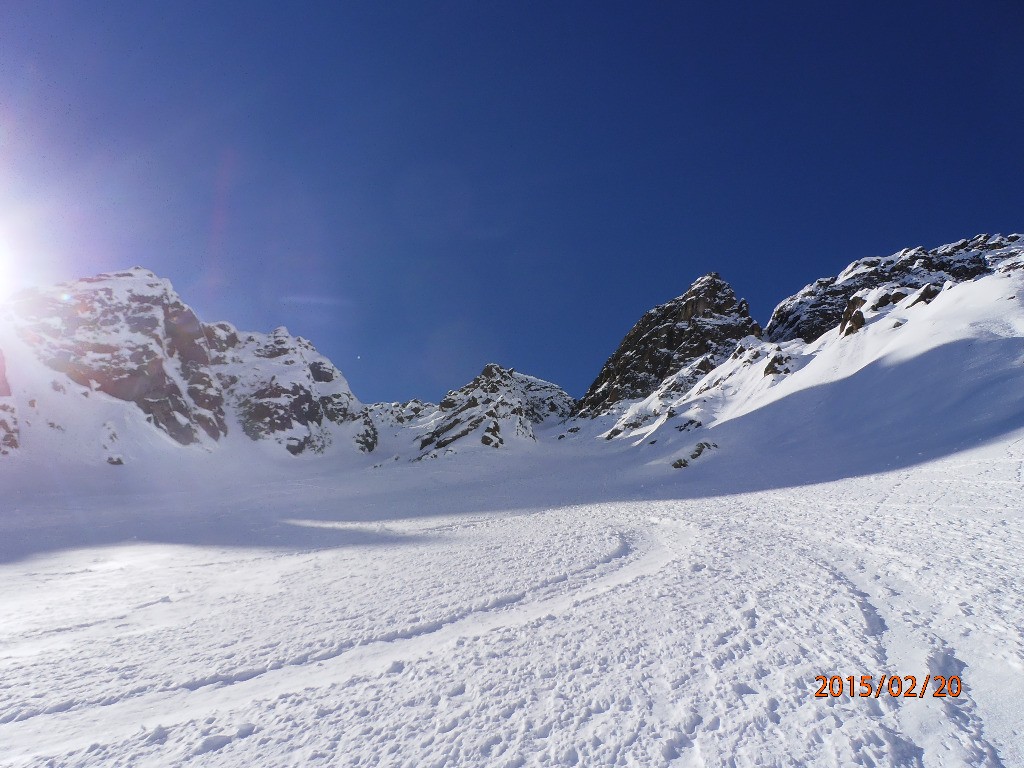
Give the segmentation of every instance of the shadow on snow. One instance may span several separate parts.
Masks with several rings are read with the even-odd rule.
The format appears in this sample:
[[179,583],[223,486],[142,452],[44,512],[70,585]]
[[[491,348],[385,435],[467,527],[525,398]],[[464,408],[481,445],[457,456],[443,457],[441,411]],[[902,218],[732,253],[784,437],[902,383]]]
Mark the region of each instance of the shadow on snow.
[[[792,488],[908,468],[997,440],[1024,427],[1024,339],[990,338],[952,342],[901,361],[876,360],[850,376],[796,392],[717,426],[680,435],[668,426],[655,435],[657,444],[588,446],[578,453],[562,442],[516,455],[487,452],[409,465],[401,462],[378,469],[339,469],[327,458],[311,463],[277,465],[256,475],[233,477],[214,466],[203,476],[148,477],[115,471],[83,490],[54,471],[47,494],[27,491],[7,497],[0,519],[0,564],[44,552],[138,541],[220,547],[259,547],[298,550],[337,547],[411,544],[430,540],[419,534],[404,535],[372,527],[378,521],[449,515],[464,515],[621,501],[708,499],[742,493]],[[670,463],[700,439],[715,442],[720,447],[685,468],[673,470]],[[331,528],[330,523],[356,523],[354,528]],[[291,524],[293,517],[314,522],[311,526]]]

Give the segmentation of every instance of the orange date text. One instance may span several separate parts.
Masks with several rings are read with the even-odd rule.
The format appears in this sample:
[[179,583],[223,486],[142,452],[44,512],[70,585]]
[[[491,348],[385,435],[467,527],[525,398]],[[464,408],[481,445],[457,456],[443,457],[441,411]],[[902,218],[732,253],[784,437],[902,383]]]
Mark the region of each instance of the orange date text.
[[963,684],[959,676],[926,675],[922,678],[912,675],[882,675],[876,679],[872,675],[848,676],[831,676],[819,675],[814,678],[818,685],[814,695],[817,698],[842,697],[878,698],[883,695],[895,698],[925,698],[929,693],[929,687],[931,683],[931,698],[958,698],[963,690]]

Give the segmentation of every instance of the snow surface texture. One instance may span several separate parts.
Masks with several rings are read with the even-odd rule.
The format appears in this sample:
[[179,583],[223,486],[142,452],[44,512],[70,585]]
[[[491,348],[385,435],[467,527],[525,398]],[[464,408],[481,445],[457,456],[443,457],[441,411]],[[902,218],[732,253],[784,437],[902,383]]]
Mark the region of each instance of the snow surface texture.
[[[394,468],[390,493],[362,477],[303,466],[264,484],[195,477],[190,493],[163,488],[20,497],[4,520],[0,639],[0,763],[6,766],[499,765],[1022,765],[1024,758],[1020,690],[1024,682],[1021,504],[1024,431],[941,460],[828,483],[731,495],[713,492],[737,468],[720,466],[684,489],[639,478],[608,486],[615,462],[591,461],[546,471],[543,464],[483,456],[456,472],[443,463]],[[814,699],[816,675],[930,674],[960,674],[965,692],[956,700]]]
[[[182,445],[148,423],[141,408],[74,381],[27,401],[40,367],[30,344],[4,336],[5,374],[22,444],[0,459],[0,766],[327,766],[711,765],[1024,766],[1024,503],[1024,272],[1012,254],[982,275],[896,296],[891,285],[864,286],[856,312],[812,342],[742,339],[732,355],[682,394],[669,385],[602,417],[563,420],[551,385],[495,367],[436,407],[406,403],[391,410],[396,422],[465,411],[467,425],[490,410],[527,431],[497,451],[484,443],[489,417],[479,420],[456,458],[411,463],[338,446],[297,458],[232,430],[217,442]],[[957,699],[814,698],[817,675],[960,675],[964,691]],[[380,444],[438,432],[444,418],[410,432],[377,430]],[[59,461],[69,443],[107,461]],[[334,427],[365,430],[360,417]],[[535,396],[555,411],[524,407]]]

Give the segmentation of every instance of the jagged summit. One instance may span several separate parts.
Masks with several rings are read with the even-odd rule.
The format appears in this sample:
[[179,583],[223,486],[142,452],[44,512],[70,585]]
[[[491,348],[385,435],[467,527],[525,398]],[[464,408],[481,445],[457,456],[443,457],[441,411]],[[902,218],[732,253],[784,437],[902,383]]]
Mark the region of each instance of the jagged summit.
[[51,373],[49,392],[65,395],[76,390],[86,397],[94,391],[136,405],[151,424],[181,445],[221,441],[237,425],[252,439],[268,438],[284,445],[293,453],[322,449],[331,441],[325,423],[349,421],[361,407],[341,373],[307,341],[278,328],[270,334],[240,333],[228,323],[204,324],[167,281],[141,266],[59,284],[47,289],[31,289],[18,294],[5,306],[15,335]]
[[994,271],[1007,260],[1024,254],[1023,236],[1015,233],[1008,236],[981,234],[974,237],[927,250],[922,247],[904,249],[888,257],[869,257],[853,262],[837,276],[821,278],[780,303],[775,309],[765,330],[766,337],[775,343],[799,338],[809,343],[840,324],[851,299],[859,292],[888,285],[894,291],[899,289],[916,290],[931,285],[935,291],[948,281],[959,283]]
[[364,452],[374,450],[384,442],[384,453],[411,454],[416,458],[435,457],[451,451],[457,446],[471,445],[498,448],[511,441],[536,441],[535,427],[550,420],[562,420],[571,414],[574,400],[555,384],[489,362],[473,380],[459,389],[450,391],[437,405],[415,401],[370,406],[363,414],[364,429],[355,439]]
[[684,294],[646,312],[625,337],[576,407],[575,414],[582,416],[596,416],[620,401],[647,397],[667,378],[689,366],[693,366],[694,382],[731,354],[738,340],[749,335],[761,336],[761,329],[750,316],[747,302],[737,298],[731,286],[713,271],[696,280]]

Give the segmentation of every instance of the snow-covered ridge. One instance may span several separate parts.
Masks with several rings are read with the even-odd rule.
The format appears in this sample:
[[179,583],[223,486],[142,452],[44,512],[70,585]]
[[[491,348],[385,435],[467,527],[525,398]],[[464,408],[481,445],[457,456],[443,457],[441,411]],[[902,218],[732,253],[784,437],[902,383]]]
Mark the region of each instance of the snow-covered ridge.
[[306,451],[323,452],[332,442],[332,426],[354,421],[362,407],[341,372],[306,339],[293,336],[282,326],[267,334],[238,332],[232,325],[221,322],[206,327],[206,335],[210,345],[217,378],[230,394],[242,431],[253,440],[273,439],[295,454]]
[[798,293],[782,301],[775,309],[765,330],[766,337],[775,343],[800,338],[809,343],[840,323],[851,299],[865,290],[886,287],[890,294],[897,292],[907,293],[931,284],[936,290],[948,282],[958,283],[992,273],[1003,268],[1019,267],[1024,256],[1023,236],[1015,233],[1007,236],[982,234],[972,238],[926,250],[922,247],[904,249],[887,257],[870,257],[853,262],[837,276],[821,278],[806,286]]
[[437,405],[415,401],[404,403],[382,403],[371,406],[362,414],[364,429],[355,440],[367,452],[380,448],[379,452],[393,457],[434,458],[466,445],[500,448],[511,443],[535,442],[537,438],[535,428],[549,421],[561,421],[570,415],[575,401],[556,385],[491,363],[485,366],[481,374],[464,386],[451,392]]
[[[280,445],[292,454],[323,453],[331,447],[349,456],[371,453],[414,459],[452,453],[466,445],[498,447],[521,440],[535,441],[534,426],[552,418],[565,418],[571,412],[572,398],[553,384],[491,364],[471,383],[450,393],[440,404],[413,402],[364,405],[353,394],[343,374],[307,340],[279,328],[269,333],[242,332],[227,322],[203,323],[167,281],[144,269],[136,268],[22,292],[2,309],[0,328],[0,453],[6,454],[33,443],[41,456],[56,453],[122,465],[130,452],[124,438],[133,437],[136,451],[154,447],[148,434],[154,427],[179,445],[216,449],[243,436],[257,442]],[[16,365],[6,365],[3,350],[16,352]]]
[[[346,422],[361,408],[341,373],[304,339],[293,337],[282,327],[269,334],[240,333],[227,323],[204,324],[168,283],[144,268],[133,269],[64,283],[47,289],[31,289],[16,296],[4,308],[5,348],[19,347],[31,353],[20,357],[19,369],[9,372],[26,410],[55,397],[107,397],[134,405],[150,424],[180,444],[211,447],[239,428],[251,438],[270,438],[297,454],[307,449],[321,450],[331,441],[326,424]],[[76,425],[52,421],[64,431]],[[113,420],[131,429],[120,413]],[[117,435],[116,425],[104,430]],[[122,460],[110,455],[112,464]]]
[[[0,309],[0,455],[124,464],[147,452],[170,458],[176,451],[268,448],[271,454],[330,454],[348,463],[378,465],[473,452],[527,448],[545,442],[565,448],[612,444],[641,449],[665,467],[685,468],[729,447],[720,429],[731,420],[790,396],[822,389],[843,378],[862,382],[859,398],[882,397],[858,371],[887,365],[896,351],[904,359],[922,355],[946,338],[954,345],[964,340],[949,329],[967,327],[970,338],[992,335],[1024,338],[1019,281],[1024,275],[1024,242],[1020,236],[981,236],[932,249],[904,249],[889,257],[858,260],[834,277],[820,279],[777,306],[764,337],[743,302],[715,272],[698,279],[684,295],[645,312],[605,364],[584,398],[577,403],[556,385],[493,364],[436,404],[419,401],[363,405],[353,394],[343,374],[308,341],[279,328],[268,334],[243,332],[228,323],[203,323],[164,279],[139,268],[24,292]],[[987,376],[1013,379],[1018,373],[1011,360],[986,359]],[[979,366],[977,348],[969,346],[946,366]],[[988,295],[999,319],[967,298]],[[899,380],[892,387],[913,389],[922,383]],[[792,414],[792,419],[814,418],[813,414]],[[918,376],[949,375],[928,370]]]
[[203,434],[215,441],[227,432],[224,409],[224,392],[209,371],[209,351],[199,319],[179,298],[168,282],[139,267],[125,272],[100,275],[43,289],[31,289],[16,296],[7,307],[18,337],[49,368],[81,386],[136,404],[152,423],[183,445],[197,443]]
[[[724,322],[733,335],[722,340],[713,358],[691,353],[718,330],[713,324],[722,321],[713,313],[674,351],[677,368],[645,393],[640,389],[604,411],[590,428],[570,428],[564,435],[578,439],[583,435],[640,446],[668,441],[684,446],[672,465],[684,466],[722,441],[711,437],[728,420],[799,392],[810,392],[890,358],[896,348],[905,359],[935,348],[941,339],[959,340],[954,329],[970,326],[970,333],[986,335],[990,326],[1000,326],[1012,336],[1024,336],[1019,290],[999,278],[1020,274],[1024,263],[1024,242],[1020,236],[981,235],[930,250],[907,248],[885,259],[869,258],[852,263],[836,277],[823,278],[781,303],[774,313],[764,340],[756,332],[740,337],[745,326],[726,315]],[[968,296],[990,296],[998,316],[1006,315],[1007,321],[998,321],[978,305],[965,314],[958,308]],[[651,317],[684,297],[645,314],[626,339],[643,339]],[[866,400],[898,394],[873,391],[867,382],[859,396]],[[897,381],[897,385],[915,391],[922,381]],[[998,380],[1002,363],[997,362],[986,375]],[[922,422],[931,417],[924,412],[926,398],[918,398]],[[791,415],[794,420],[815,419],[814,413]],[[795,329],[814,339],[810,344],[793,333]],[[930,307],[946,291],[951,297]],[[973,364],[966,358],[955,363],[967,367]]]

